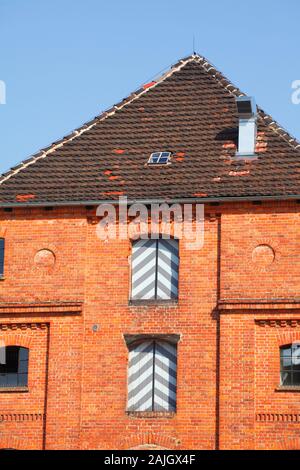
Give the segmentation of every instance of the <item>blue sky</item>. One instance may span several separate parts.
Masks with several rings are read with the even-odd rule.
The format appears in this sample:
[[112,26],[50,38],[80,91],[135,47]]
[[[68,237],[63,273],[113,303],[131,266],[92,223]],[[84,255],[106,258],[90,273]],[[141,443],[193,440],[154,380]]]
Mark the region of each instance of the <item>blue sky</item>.
[[0,173],[61,137],[121,99],[179,59],[192,53],[194,34],[197,53],[205,56],[234,83],[247,93],[254,96],[259,105],[300,140],[300,106],[291,102],[291,85],[294,80],[300,80],[299,37],[300,0],[252,0],[248,2],[233,0],[28,0],[0,0],[0,79],[6,83],[6,105],[0,105]]

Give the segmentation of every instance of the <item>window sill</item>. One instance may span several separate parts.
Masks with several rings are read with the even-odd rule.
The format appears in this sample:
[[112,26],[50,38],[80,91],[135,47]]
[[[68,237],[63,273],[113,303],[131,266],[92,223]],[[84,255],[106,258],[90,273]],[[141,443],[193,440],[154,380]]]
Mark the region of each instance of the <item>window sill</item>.
[[177,305],[178,303],[178,299],[174,299],[158,300],[146,300],[148,299],[142,300],[136,300],[133,299],[129,300],[129,306],[160,306],[173,305]]
[[4,276],[0,276],[0,281],[4,281],[5,279],[5,277]]
[[282,392],[280,391],[285,392],[283,391],[290,392],[300,392],[300,386],[279,386],[275,388],[275,391]]
[[169,419],[174,418],[176,413],[175,412],[159,411],[126,411],[127,416],[131,417],[132,418],[145,418],[150,419],[148,418],[161,419]]
[[25,393],[29,392],[29,388],[27,387],[1,387],[0,385],[0,393]]

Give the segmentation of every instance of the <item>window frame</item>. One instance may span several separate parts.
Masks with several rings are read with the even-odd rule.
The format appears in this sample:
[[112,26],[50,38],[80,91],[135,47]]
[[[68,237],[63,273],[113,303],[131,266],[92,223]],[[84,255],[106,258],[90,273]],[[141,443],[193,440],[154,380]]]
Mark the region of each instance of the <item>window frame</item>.
[[[7,391],[23,389],[28,389],[29,367],[29,348],[23,346],[17,345],[7,345],[2,347],[5,348],[5,357],[7,358],[8,351],[6,350],[11,349],[10,354],[14,354],[13,350],[17,350],[17,364],[13,364],[18,367],[16,367],[16,371],[3,371],[4,367],[9,367],[7,363],[5,364],[0,364],[0,391]],[[2,381],[3,377],[5,380]]]
[[[291,343],[282,345],[279,349],[280,363],[280,387],[285,388],[300,388],[300,358],[297,365],[293,363],[293,346],[300,350],[300,343],[296,343]],[[283,365],[284,358],[290,358],[290,364],[289,369],[284,369],[284,363]],[[287,377],[289,377],[289,384],[284,383],[283,374],[287,374]],[[294,377],[295,373],[298,377],[298,382],[294,384]],[[290,350],[290,354],[284,356],[283,352]],[[295,365],[297,367],[295,370]]]
[[169,165],[171,162],[171,152],[165,151],[162,151],[158,152],[153,152],[150,156],[147,163],[151,166],[162,165]]

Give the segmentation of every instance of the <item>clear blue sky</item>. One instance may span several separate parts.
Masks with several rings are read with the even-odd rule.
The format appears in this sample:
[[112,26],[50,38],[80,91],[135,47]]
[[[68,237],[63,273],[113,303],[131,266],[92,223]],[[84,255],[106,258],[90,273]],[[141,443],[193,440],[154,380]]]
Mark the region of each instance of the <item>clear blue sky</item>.
[[8,168],[77,127],[127,95],[141,84],[146,82],[163,69],[192,52],[193,34],[195,35],[196,51],[205,56],[230,79],[244,91],[255,96],[259,105],[269,113],[300,140],[300,106],[291,103],[291,83],[300,78],[300,26],[300,0],[253,0],[246,2],[235,0],[19,0],[0,0],[0,80],[5,81],[7,90],[7,105],[0,105],[0,172]]

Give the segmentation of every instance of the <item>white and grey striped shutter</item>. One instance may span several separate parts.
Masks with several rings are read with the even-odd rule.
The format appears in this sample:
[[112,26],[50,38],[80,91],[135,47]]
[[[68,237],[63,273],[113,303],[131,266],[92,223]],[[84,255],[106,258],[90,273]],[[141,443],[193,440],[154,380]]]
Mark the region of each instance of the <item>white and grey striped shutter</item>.
[[156,298],[161,299],[167,299],[178,298],[178,281],[179,261],[178,244],[178,240],[174,239],[160,239],[158,242],[157,271],[157,291]]
[[130,348],[129,357],[128,380],[128,411],[153,411],[153,377],[154,357],[153,353],[154,347],[153,339],[149,341],[145,341]]
[[132,299],[155,299],[156,287],[155,289],[156,277],[156,252],[157,240],[138,240],[133,243],[132,252]]
[[176,345],[168,343],[164,341],[156,341],[154,347],[154,355],[155,359],[154,366],[154,396],[153,411],[176,411],[176,388],[177,366],[177,350]]
[[176,345],[171,344],[164,341],[156,341],[150,340],[131,347],[129,354],[128,387],[128,411],[176,411],[176,386],[177,358]]

